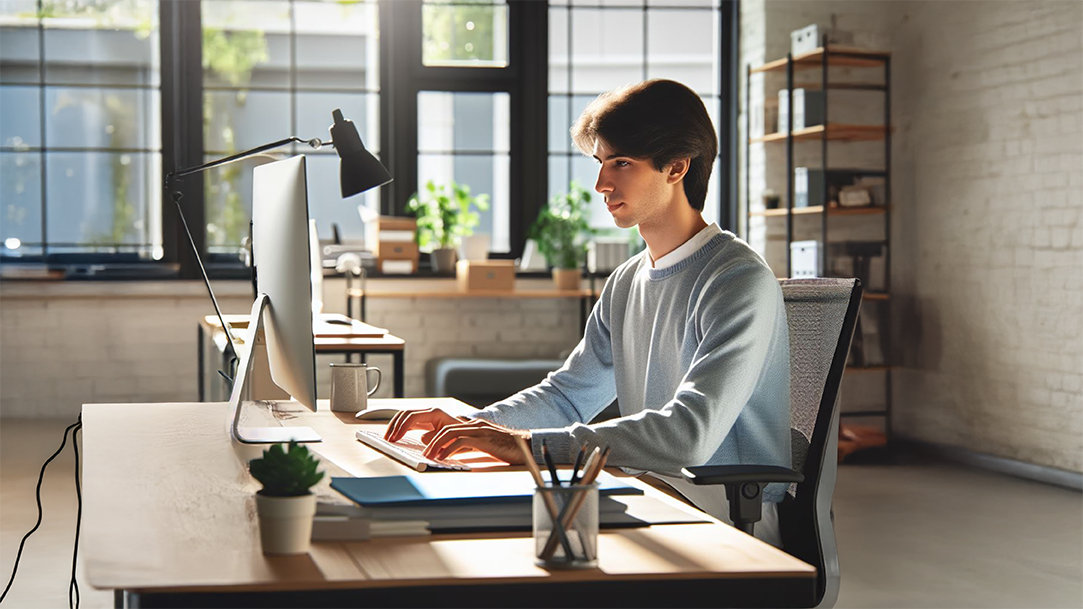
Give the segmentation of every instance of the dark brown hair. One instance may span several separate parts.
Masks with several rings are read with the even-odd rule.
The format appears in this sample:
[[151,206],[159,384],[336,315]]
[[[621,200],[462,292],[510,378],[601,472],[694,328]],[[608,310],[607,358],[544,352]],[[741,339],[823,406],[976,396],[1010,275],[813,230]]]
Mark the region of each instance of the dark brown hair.
[[676,159],[691,158],[690,166],[683,182],[686,197],[693,208],[702,212],[709,178],[717,152],[717,138],[713,125],[700,97],[685,85],[669,80],[654,79],[601,94],[590,103],[571,128],[572,140],[584,154],[592,155],[595,140],[599,138],[621,155],[649,159],[658,171]]

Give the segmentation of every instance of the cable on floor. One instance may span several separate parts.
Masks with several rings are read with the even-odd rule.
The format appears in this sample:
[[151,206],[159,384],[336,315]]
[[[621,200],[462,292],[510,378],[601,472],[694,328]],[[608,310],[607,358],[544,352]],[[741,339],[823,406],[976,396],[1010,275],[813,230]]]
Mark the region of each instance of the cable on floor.
[[47,466],[57,457],[61,454],[66,445],[68,432],[72,432],[72,441],[75,454],[75,471],[77,506],[76,532],[74,545],[71,578],[69,582],[69,609],[77,609],[79,604],[79,596],[78,585],[75,578],[75,567],[77,558],[79,531],[81,519],[81,493],[79,479],[79,459],[76,433],[82,428],[81,415],[76,422],[65,428],[59,448],[45,461],[40,470],[35,493],[37,508],[37,519],[34,525],[21,539],[10,577],[3,591],[0,595],[0,604],[4,601],[15,580],[19,564],[26,542],[32,534],[37,531],[43,521],[43,509],[41,497],[41,490]]

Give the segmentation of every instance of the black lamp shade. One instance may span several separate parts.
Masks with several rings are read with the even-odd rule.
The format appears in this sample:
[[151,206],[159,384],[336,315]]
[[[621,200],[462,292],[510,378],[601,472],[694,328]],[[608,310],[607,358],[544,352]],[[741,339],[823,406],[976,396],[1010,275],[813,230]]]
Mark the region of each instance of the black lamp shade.
[[334,146],[340,158],[340,177],[341,193],[343,198],[349,197],[390,182],[393,178],[385,167],[370,153],[366,150],[355,126],[351,120],[345,119],[339,109],[334,109],[333,114],[334,123],[329,129]]

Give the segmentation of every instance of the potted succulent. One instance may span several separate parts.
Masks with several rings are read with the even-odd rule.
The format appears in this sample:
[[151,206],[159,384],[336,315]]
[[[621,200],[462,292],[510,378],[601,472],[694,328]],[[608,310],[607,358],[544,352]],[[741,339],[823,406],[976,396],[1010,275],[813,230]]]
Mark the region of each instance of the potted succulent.
[[552,269],[552,274],[558,289],[576,289],[580,286],[581,270],[586,252],[586,241],[584,237],[592,234],[588,219],[591,196],[589,192],[572,181],[567,193],[555,195],[540,212],[529,232],[529,236],[538,243],[538,247]]
[[453,181],[448,185],[437,185],[429,179],[421,193],[415,193],[407,203],[406,211],[417,218],[417,242],[422,250],[431,252],[434,273],[443,274],[453,274],[455,269],[456,255],[455,248],[460,237],[471,235],[479,220],[478,211],[487,211],[489,195],[485,194],[472,195],[469,186],[457,184]]
[[308,552],[316,506],[316,495],[309,490],[324,477],[324,473],[316,470],[320,461],[303,446],[291,440],[285,450],[282,444],[275,444],[264,450],[261,458],[252,459],[249,463],[250,472],[263,486],[257,493],[256,500],[261,542],[264,554],[296,554]]

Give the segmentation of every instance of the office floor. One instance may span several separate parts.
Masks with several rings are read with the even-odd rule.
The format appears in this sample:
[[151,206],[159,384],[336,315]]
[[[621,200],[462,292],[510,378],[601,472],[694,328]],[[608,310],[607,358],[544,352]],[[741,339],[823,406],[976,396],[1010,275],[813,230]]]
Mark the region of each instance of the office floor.
[[[835,499],[835,508],[842,580],[839,608],[982,607],[1083,608],[1083,493],[950,464],[908,458],[902,465],[847,465],[841,468]],[[41,529],[27,542],[16,581],[4,606],[29,608],[66,606],[75,514],[71,443],[49,468],[42,489],[45,514]],[[58,447],[65,422],[0,419],[0,574],[5,585],[22,536],[35,522],[34,490],[40,465]],[[83,608],[112,607],[113,594],[91,589],[84,581],[80,587]]]

